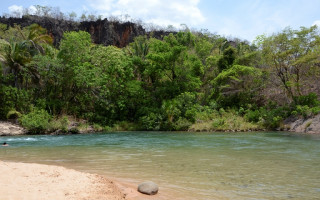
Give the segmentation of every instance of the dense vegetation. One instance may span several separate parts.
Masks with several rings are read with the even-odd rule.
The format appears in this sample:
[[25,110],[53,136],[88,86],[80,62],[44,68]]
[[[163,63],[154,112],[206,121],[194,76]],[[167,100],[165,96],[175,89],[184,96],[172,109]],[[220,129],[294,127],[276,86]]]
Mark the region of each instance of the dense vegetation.
[[65,32],[58,49],[52,46],[52,39],[41,26],[34,24],[24,28],[17,25],[13,27],[0,26],[0,59],[1,63],[0,76],[0,119],[18,118],[21,124],[34,133],[40,133],[45,130],[67,129],[69,119],[85,119],[99,130],[113,130],[242,130],[271,129],[281,127],[283,120],[290,116],[300,116],[307,117],[319,113],[320,71],[320,37],[318,28],[314,26],[308,28],[302,27],[298,30],[287,28],[281,32],[268,36],[258,36],[253,44],[237,39],[228,39],[218,35],[205,32],[191,32],[187,29],[167,36],[162,40],[140,35],[128,46],[121,49],[114,46],[105,46],[93,44],[89,33],[81,31],[77,32]]

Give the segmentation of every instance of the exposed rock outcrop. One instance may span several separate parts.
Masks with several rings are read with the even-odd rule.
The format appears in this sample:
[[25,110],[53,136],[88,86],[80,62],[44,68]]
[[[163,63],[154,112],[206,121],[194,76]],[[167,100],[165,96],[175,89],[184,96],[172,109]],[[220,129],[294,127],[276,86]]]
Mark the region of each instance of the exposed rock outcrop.
[[18,135],[22,135],[26,133],[26,130],[20,126],[9,122],[4,122],[0,121],[0,136],[7,136]]
[[288,131],[295,132],[305,133],[312,134],[320,134],[320,114],[319,114],[315,116],[314,117],[305,119],[306,118],[289,118],[284,121],[285,127],[287,127]]
[[[25,27],[35,23],[47,29],[49,35],[53,36],[53,42],[55,47],[58,47],[61,39],[65,31],[77,31],[81,30],[91,33],[92,41],[97,44],[102,44],[106,46],[113,45],[119,47],[124,47],[134,40],[133,39],[137,36],[144,35],[149,35],[142,26],[131,22],[119,23],[121,22],[108,21],[107,19],[94,21],[88,21],[78,22],[65,20],[61,20],[49,17],[43,17],[30,15],[19,18],[11,18],[0,17],[0,23],[6,24],[8,26],[14,26],[14,24],[20,25],[21,27]],[[161,31],[156,31],[152,33],[152,36],[160,40],[164,35],[167,35],[171,32]]]

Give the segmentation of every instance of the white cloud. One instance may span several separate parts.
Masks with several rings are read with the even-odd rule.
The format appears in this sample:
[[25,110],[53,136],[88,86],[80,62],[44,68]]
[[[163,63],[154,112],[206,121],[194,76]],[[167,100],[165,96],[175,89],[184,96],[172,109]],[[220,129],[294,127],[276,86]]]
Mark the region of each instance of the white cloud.
[[20,17],[25,14],[35,14],[36,12],[36,7],[34,6],[29,6],[29,8],[23,8],[23,6],[13,5],[9,7],[8,6],[9,13],[16,17]]
[[320,29],[320,20],[317,20],[313,22],[312,26],[317,25]]
[[141,19],[145,22],[150,23],[154,23],[160,25],[171,25],[178,26],[181,24],[186,24],[191,26],[195,26],[201,24],[205,22],[205,18],[198,7],[199,0],[100,0],[96,1],[92,0],[87,0],[94,9],[101,11],[105,15],[118,15],[120,14],[124,15],[128,14],[134,19]]
[[35,14],[36,12],[36,7],[35,6],[31,6],[28,8],[29,14]]
[[23,6],[11,5],[13,6],[11,6],[8,8],[9,12],[14,14],[15,13],[22,13],[23,11]]

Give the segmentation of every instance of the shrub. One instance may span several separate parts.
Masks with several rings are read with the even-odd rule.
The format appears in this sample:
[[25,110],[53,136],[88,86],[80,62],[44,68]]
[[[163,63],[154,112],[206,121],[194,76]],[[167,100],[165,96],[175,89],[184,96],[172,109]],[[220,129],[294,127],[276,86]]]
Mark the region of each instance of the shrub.
[[21,117],[22,116],[21,113],[15,110],[12,110],[8,112],[6,118],[9,119],[17,119]]
[[294,101],[296,105],[299,105],[313,107],[319,105],[320,103],[318,100],[318,98],[316,94],[314,93],[309,93],[308,95],[304,95],[296,97],[294,97]]
[[312,113],[311,110],[308,105],[300,106],[302,105],[297,105],[296,107],[296,111],[305,118],[311,116]]
[[213,119],[212,126],[212,127],[217,129],[217,128],[221,129],[222,126],[225,125],[225,119],[221,118],[215,118],[217,119]]
[[261,116],[261,114],[259,110],[253,110],[255,111],[251,110],[247,110],[247,111],[244,117],[245,117],[246,120],[250,122],[258,122]]
[[161,116],[157,114],[151,112],[146,116],[144,116],[140,117],[139,121],[139,125],[141,130],[158,130],[160,129],[161,121]]
[[238,111],[238,114],[242,116],[245,114],[245,109],[242,107],[240,107]]
[[117,123],[113,125],[113,126],[112,130],[115,131],[132,131],[137,130],[137,126],[136,128],[135,124],[132,123],[127,121],[121,121]]
[[46,131],[49,127],[49,122],[51,118],[51,117],[48,113],[48,112],[42,109],[38,109],[36,108],[31,112],[25,115],[24,115],[19,119],[23,127],[25,127],[29,132],[30,133],[34,134],[38,134]]
[[283,119],[281,116],[275,116],[274,118],[273,116],[271,123],[270,122],[269,127],[274,129],[280,127],[281,121],[282,123]]
[[185,118],[179,118],[175,123],[174,128],[175,130],[180,131],[187,131],[188,129],[192,124],[192,123]]
[[19,89],[9,86],[2,86],[0,83],[0,119],[6,119],[7,115],[10,111],[15,110],[23,113],[29,111],[31,103],[31,96],[30,91],[22,90],[24,89]]
[[103,128],[101,125],[94,123],[93,126],[94,131],[96,132],[100,132],[104,129]]
[[311,111],[313,115],[318,115],[316,114],[320,113],[320,106],[316,106],[316,107],[311,108]]
[[67,116],[63,116],[63,117],[56,119],[50,121],[49,126],[50,131],[62,130],[63,132],[67,132],[68,130],[69,123],[70,123],[68,118]]
[[104,126],[103,129],[103,131],[109,132],[113,130],[112,129],[110,126]]

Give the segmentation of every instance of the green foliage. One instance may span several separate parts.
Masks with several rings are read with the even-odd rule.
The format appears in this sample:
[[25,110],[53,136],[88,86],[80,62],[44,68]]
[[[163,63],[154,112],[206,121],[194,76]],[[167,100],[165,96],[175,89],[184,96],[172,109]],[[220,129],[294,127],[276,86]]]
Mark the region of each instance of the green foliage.
[[32,93],[31,92],[33,91],[27,91],[22,89],[20,90],[14,87],[8,86],[0,85],[0,119],[7,119],[7,115],[9,111],[15,110],[21,113],[24,113],[29,111],[31,103],[32,98],[31,97]]
[[246,114],[245,115],[245,119],[250,122],[254,122],[256,123],[260,121],[262,116],[263,116],[263,115],[260,110],[247,110]]
[[12,110],[8,112],[6,118],[9,119],[17,119],[21,117],[23,115],[21,113],[15,110]]
[[189,119],[184,118],[180,118],[175,122],[174,126],[174,130],[179,131],[187,131],[192,124],[193,123],[188,120]]
[[157,113],[150,112],[147,116],[143,116],[139,118],[139,126],[141,130],[154,131],[160,130],[161,123],[162,119],[162,116],[159,114],[155,114]]
[[224,50],[222,57],[219,59],[218,64],[219,71],[222,72],[222,71],[227,69],[231,67],[233,64],[236,58],[235,54],[236,52],[236,50],[232,47],[228,47],[228,48]]
[[55,119],[50,120],[48,127],[50,128],[47,128],[51,131],[61,130],[61,131],[66,133],[68,131],[68,127],[70,123],[70,122],[67,116],[63,116]]
[[4,63],[6,68],[14,78],[12,80],[11,85],[20,88],[27,88],[30,82],[38,82],[38,74],[37,69],[33,68],[28,64],[32,61],[32,57],[38,54],[45,54],[46,52],[47,46],[51,45],[53,39],[48,35],[46,34],[46,30],[37,24],[33,24],[29,26],[22,29],[18,26],[11,27],[3,32],[1,38],[2,36],[0,51],[0,58],[2,57]]
[[78,32],[65,32],[59,46],[60,52],[59,50],[58,58],[63,59],[64,63],[68,64],[72,67],[73,67],[88,61],[89,57],[89,51],[92,44],[91,41],[91,36],[88,32],[80,31]]
[[133,100],[142,93],[140,83],[132,80],[133,76],[133,71],[131,63],[129,59],[121,49],[112,46],[106,47],[100,46],[93,50],[93,54],[92,62],[95,67],[88,73],[93,74],[93,78],[90,78],[84,83],[91,84],[94,89],[98,94],[95,105],[96,114],[101,116],[100,120],[104,123],[110,123],[111,120],[122,120],[131,115],[133,113],[129,113],[129,106],[131,102],[130,97]]
[[292,111],[294,115],[300,115],[304,117],[305,118],[312,117],[314,115],[318,115],[316,114],[320,113],[320,106],[309,107],[308,105],[298,105],[296,106],[294,111]]
[[289,117],[292,113],[292,108],[291,108],[287,106],[279,106],[275,107],[274,108],[272,104],[271,105],[264,107],[260,107],[259,109],[253,110],[249,109],[247,110],[245,115],[244,116],[247,121],[257,123],[264,127],[268,129],[275,129],[279,127],[282,123],[285,118]]
[[19,120],[23,127],[27,129],[29,133],[34,134],[38,134],[43,133],[47,130],[49,129],[49,121],[50,121],[52,117],[48,114],[48,112],[42,109],[39,109],[35,108],[34,110],[29,113],[22,116]]
[[317,67],[316,63],[318,63],[318,55],[320,39],[317,26],[313,26],[309,28],[301,27],[300,30],[294,30],[290,28],[285,29],[281,32],[268,37],[259,37],[257,43],[262,50],[262,56],[265,67],[275,74],[277,79],[280,81],[282,86],[285,89],[290,101],[296,96],[301,96],[305,87],[303,87],[303,79],[308,76],[308,71],[313,70]]
[[93,126],[93,128],[95,132],[99,132],[103,131],[103,127],[101,125],[94,123]]
[[307,95],[298,96],[294,97],[294,100],[295,104],[300,105],[305,105],[311,107],[315,106],[320,105],[320,101],[318,100],[318,96],[314,93],[310,93]]
[[[8,114],[12,117],[18,117],[18,113],[22,113],[21,119],[30,132],[39,133],[47,129],[51,131],[60,130],[67,132],[69,123],[68,117],[55,117],[51,120],[51,116],[73,116],[79,119],[84,119],[86,123],[77,128],[81,131],[87,131],[93,129],[97,131],[106,130],[215,130],[227,131],[232,130],[254,130],[262,128],[278,128],[284,119],[291,115],[308,117],[319,113],[319,93],[311,93],[319,90],[319,68],[320,39],[317,27],[303,28],[299,30],[286,29],[282,32],[268,37],[260,37],[254,45],[236,38],[229,40],[218,35],[205,32],[193,33],[187,30],[165,36],[162,40],[146,36],[136,37],[133,42],[123,49],[112,46],[105,46],[93,44],[89,33],[82,31],[65,32],[58,50],[51,46],[52,38],[46,34],[46,30],[36,24],[22,29],[18,26],[8,27],[0,24],[0,119],[6,119]],[[266,103],[269,94],[279,94],[283,96],[270,104]],[[37,108],[29,112],[33,105]],[[278,88],[279,83],[283,88]]]
[[262,73],[259,69],[251,67],[238,65],[234,65],[228,69],[223,71],[212,81],[212,85],[216,88],[214,93],[212,97],[217,99],[219,104],[224,107],[239,107],[251,103],[254,98],[256,94],[255,91],[260,87],[261,83],[261,79]]
[[213,110],[205,110],[201,112],[198,112],[195,117],[196,121],[197,122],[190,126],[189,130],[196,131],[241,131],[258,130],[263,128],[263,127],[255,123],[248,122],[242,117],[238,115],[237,114],[234,110],[229,110],[225,111],[224,109],[220,109],[219,111]]
[[121,122],[116,122],[112,128],[112,131],[133,131],[138,130],[138,128],[135,123],[124,121],[119,121]]
[[306,118],[307,117],[308,117],[312,114],[310,109],[308,105],[300,106],[302,105],[297,105],[296,108],[297,113],[301,115]]

